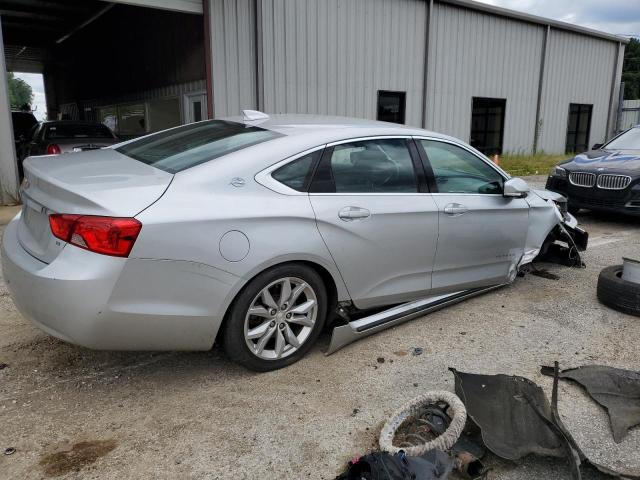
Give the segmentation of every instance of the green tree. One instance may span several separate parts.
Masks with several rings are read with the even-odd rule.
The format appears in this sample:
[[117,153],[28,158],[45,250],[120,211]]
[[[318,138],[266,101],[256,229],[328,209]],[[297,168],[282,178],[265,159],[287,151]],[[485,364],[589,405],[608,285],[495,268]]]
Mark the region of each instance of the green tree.
[[640,99],[640,40],[631,37],[630,43],[626,46],[625,51],[623,67],[622,80],[624,83],[624,99]]
[[15,77],[12,71],[7,73],[8,81],[8,86],[11,108],[21,110],[30,110],[33,99],[33,92],[31,87],[21,79]]

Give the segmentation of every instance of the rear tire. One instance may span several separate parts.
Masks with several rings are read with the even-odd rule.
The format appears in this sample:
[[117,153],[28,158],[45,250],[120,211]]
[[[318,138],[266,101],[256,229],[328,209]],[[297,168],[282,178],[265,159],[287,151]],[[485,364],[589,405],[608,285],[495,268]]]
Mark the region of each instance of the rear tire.
[[279,369],[294,363],[303,357],[314,344],[322,330],[326,319],[327,301],[326,289],[321,277],[316,271],[306,265],[293,263],[275,267],[260,274],[248,283],[239,294],[230,309],[225,325],[222,339],[224,348],[229,358],[249,369],[261,372]]
[[603,268],[598,278],[597,295],[600,302],[614,309],[631,315],[640,316],[640,284],[632,283],[621,278],[623,268],[622,264]]

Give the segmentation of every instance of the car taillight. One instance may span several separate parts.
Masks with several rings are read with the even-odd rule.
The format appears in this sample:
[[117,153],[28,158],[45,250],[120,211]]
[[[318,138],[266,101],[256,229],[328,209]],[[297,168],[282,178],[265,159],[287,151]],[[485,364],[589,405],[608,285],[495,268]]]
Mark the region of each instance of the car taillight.
[[61,154],[61,149],[59,145],[55,144],[49,144],[47,147],[46,152],[47,154],[52,155],[56,155]]
[[126,218],[99,216],[63,214],[50,214],[49,219],[51,231],[55,237],[79,247],[98,253],[113,256],[124,257],[128,256],[140,232],[142,225],[139,221],[133,218]]

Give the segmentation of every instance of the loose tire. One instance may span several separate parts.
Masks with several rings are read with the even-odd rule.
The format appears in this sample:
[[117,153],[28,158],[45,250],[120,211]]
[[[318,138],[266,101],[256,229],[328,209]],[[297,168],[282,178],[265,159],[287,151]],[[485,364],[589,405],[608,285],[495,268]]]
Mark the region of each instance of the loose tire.
[[306,265],[293,263],[272,268],[260,274],[248,283],[235,300],[228,315],[223,332],[223,346],[228,356],[234,361],[252,370],[259,371],[270,371],[290,365],[304,356],[314,344],[323,328],[327,311],[327,295],[325,285],[316,271]]
[[631,315],[640,316],[640,284],[633,283],[622,279],[623,265],[617,265],[604,268],[601,272],[598,279],[597,294],[599,301],[612,308]]

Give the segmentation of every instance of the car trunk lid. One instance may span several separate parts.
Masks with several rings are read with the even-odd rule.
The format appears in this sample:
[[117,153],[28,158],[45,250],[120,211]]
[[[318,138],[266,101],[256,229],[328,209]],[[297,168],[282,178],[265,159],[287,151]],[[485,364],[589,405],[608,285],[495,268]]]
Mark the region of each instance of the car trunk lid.
[[52,235],[47,216],[52,213],[64,213],[124,217],[133,217],[157,200],[166,190],[172,179],[173,175],[129,158],[111,149],[104,149],[70,155],[31,157],[25,161],[25,179],[22,190],[23,209],[18,231],[18,239],[24,249],[43,262],[50,263],[66,244]]

